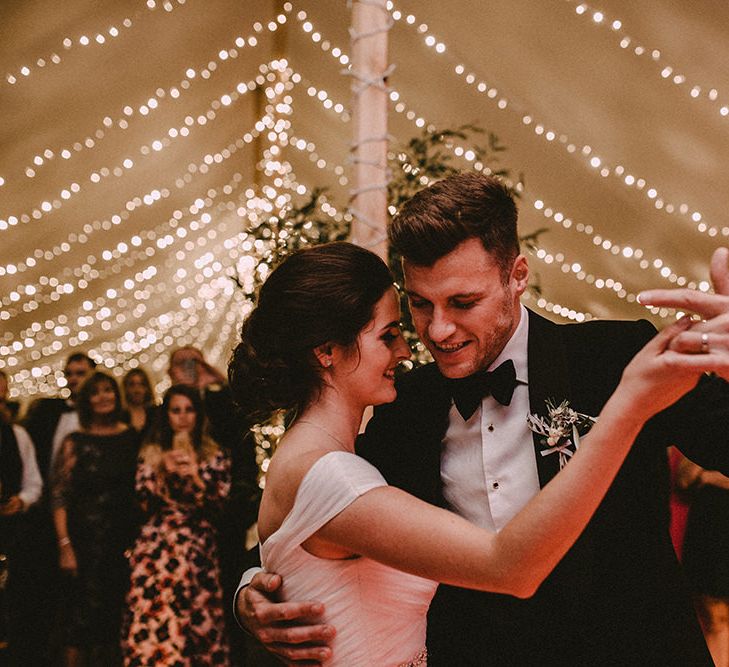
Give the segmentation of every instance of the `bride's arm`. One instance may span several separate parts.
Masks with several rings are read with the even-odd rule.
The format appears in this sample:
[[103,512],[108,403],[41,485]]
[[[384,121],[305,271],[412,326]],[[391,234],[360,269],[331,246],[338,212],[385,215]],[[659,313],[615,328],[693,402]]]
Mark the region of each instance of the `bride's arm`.
[[394,487],[381,487],[365,493],[319,531],[314,539],[350,550],[401,570],[453,585],[510,594],[521,597],[531,596],[578,537],[605,495],[638,433],[647,419],[674,402],[694,386],[702,370],[727,366],[726,351],[717,351],[711,354],[681,354],[666,349],[672,338],[690,325],[681,320],[656,336],[634,359],[625,370],[619,386],[604,407],[597,422],[567,466],[497,535],[476,527],[457,515],[425,503]]

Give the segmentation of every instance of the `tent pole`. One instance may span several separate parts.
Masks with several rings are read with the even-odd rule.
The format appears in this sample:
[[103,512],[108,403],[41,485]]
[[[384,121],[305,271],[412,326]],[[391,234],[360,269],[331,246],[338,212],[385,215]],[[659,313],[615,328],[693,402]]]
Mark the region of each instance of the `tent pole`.
[[354,172],[354,186],[350,193],[350,212],[353,216],[352,241],[386,258],[387,192],[388,173],[387,164],[388,137],[387,132],[388,92],[386,80],[390,70],[387,65],[388,35],[392,20],[386,8],[386,0],[357,0],[353,2],[351,35],[352,47],[352,81],[354,133],[351,158]]

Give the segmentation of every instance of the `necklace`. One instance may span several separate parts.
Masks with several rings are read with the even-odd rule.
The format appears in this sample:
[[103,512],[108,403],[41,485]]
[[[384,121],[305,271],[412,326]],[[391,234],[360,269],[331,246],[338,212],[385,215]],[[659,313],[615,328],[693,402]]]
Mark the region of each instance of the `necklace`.
[[332,440],[337,443],[347,451],[351,451],[353,449],[348,446],[339,438],[335,436],[325,428],[314,422],[306,420],[300,420],[296,423],[301,424],[308,424],[319,430],[328,436]]

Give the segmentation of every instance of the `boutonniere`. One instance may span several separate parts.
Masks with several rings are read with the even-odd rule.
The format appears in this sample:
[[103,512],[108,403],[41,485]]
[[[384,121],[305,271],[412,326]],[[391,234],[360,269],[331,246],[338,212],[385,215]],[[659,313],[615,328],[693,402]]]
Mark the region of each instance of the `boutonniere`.
[[[565,399],[557,407],[552,399],[547,399],[545,403],[547,407],[547,418],[532,413],[527,416],[527,422],[530,429],[543,437],[542,442],[546,447],[540,451],[542,457],[558,453],[560,470],[564,467],[569,459],[580,446],[580,436],[585,435],[597,420],[593,417],[576,411],[569,406],[569,402]],[[573,445],[574,451],[570,449]]]

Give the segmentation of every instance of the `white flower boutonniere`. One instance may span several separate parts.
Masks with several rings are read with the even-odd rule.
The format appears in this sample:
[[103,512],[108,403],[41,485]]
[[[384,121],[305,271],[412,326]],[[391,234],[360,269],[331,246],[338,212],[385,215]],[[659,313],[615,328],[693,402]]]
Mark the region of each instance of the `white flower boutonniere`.
[[[541,450],[541,455],[545,456],[558,453],[560,470],[564,467],[569,459],[580,446],[580,436],[585,435],[597,420],[593,417],[580,413],[569,407],[568,401],[564,400],[556,407],[552,398],[545,401],[547,408],[547,418],[534,414],[529,414],[526,419],[530,429],[540,435],[544,436],[542,443],[547,446]],[[570,449],[570,445],[574,446],[574,451]]]

